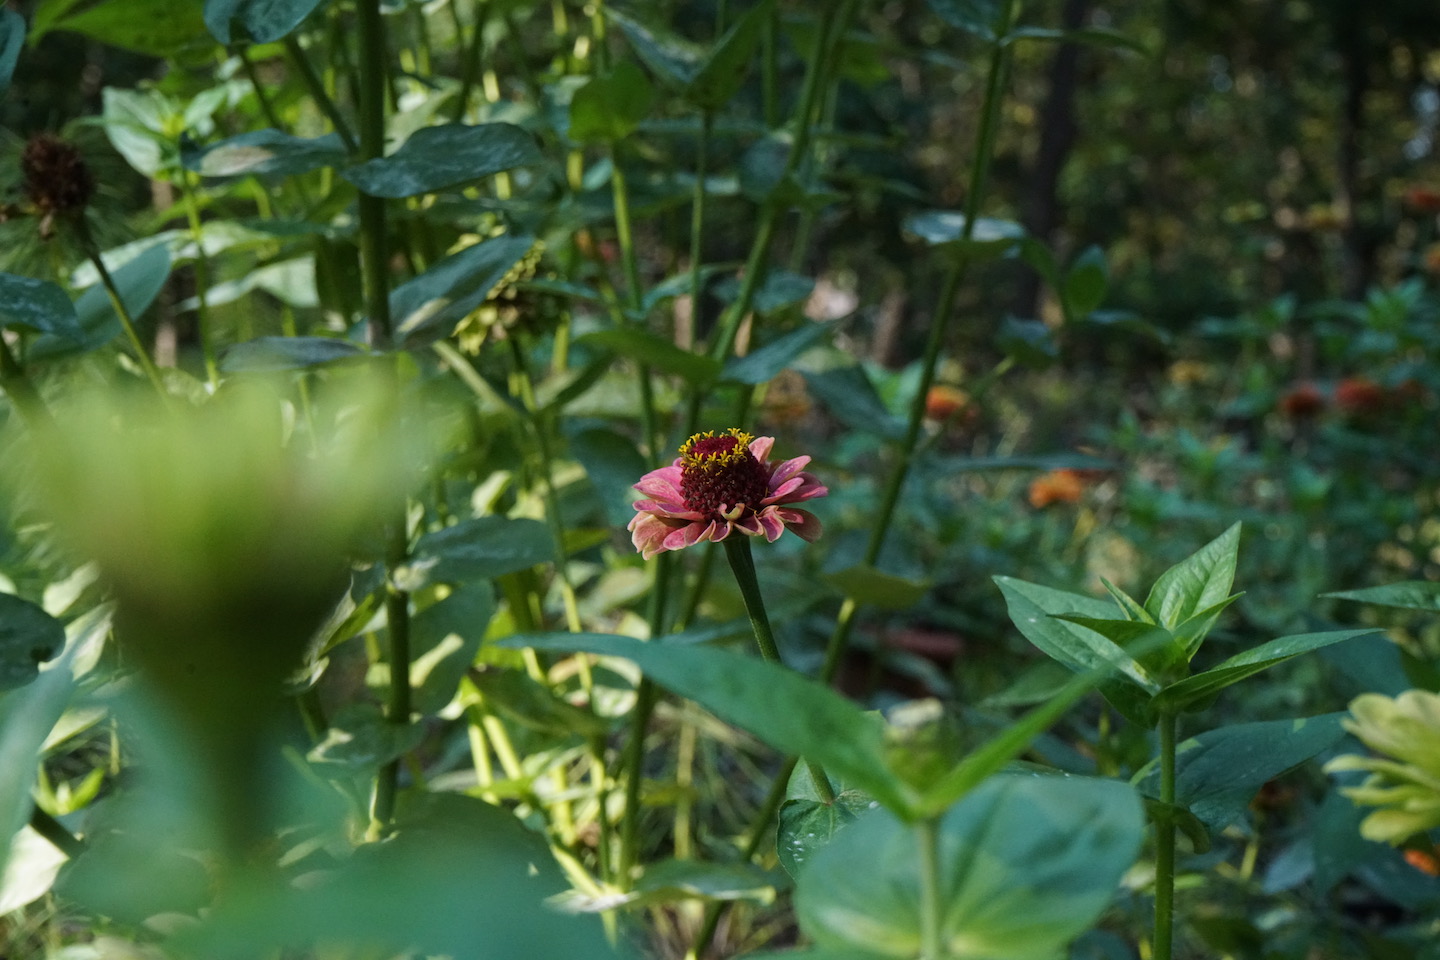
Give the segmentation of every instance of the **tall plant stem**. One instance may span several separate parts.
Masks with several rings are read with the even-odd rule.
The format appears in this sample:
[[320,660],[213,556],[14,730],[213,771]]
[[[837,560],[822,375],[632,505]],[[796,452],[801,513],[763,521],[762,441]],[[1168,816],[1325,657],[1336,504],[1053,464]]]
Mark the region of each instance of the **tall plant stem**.
[[279,118],[272,101],[260,80],[258,71],[244,44],[237,44],[232,48],[243,70],[254,91],[263,116],[271,127],[282,132],[287,132]]
[[[734,531],[723,541],[727,557],[742,595],[758,647],[763,658],[775,664],[782,663],[765,608],[754,565],[749,537]],[[834,789],[820,764],[806,760],[806,764],[818,795],[825,804],[832,804],[835,799]]]
[[[636,702],[631,714],[631,725],[624,758],[625,788],[624,818],[621,825],[620,852],[616,873],[616,882],[623,889],[628,889],[633,880],[632,874],[639,855],[639,820],[644,760],[644,742],[650,719],[659,697],[659,691],[648,677],[642,677],[637,687]],[[665,633],[668,621],[668,590],[674,566],[672,555],[666,553],[657,559],[649,616],[650,635],[653,639]]]
[[96,270],[108,296],[109,300],[136,355],[137,361],[147,378],[162,397],[167,395],[158,370],[139,335],[138,329],[102,257],[83,215],[75,219],[77,233],[88,258]]
[[61,823],[37,805],[32,808],[29,820],[29,826],[68,857],[74,859],[86,851],[88,845],[72,833]]
[[1155,906],[1153,960],[1170,960],[1172,954],[1176,832],[1173,814],[1175,800],[1177,717],[1172,713],[1161,713],[1158,725],[1160,757],[1160,791],[1161,810],[1155,822],[1156,843]]
[[942,933],[942,916],[940,891],[939,820],[933,817],[921,819],[915,826],[914,830],[918,846],[918,861],[920,888],[919,914],[921,942],[920,960],[944,960],[945,954]]
[[[289,61],[295,69],[307,91],[313,98],[317,106],[330,122],[347,151],[356,152],[358,145],[343,116],[313,67],[293,32],[283,40]],[[370,0],[360,0],[359,6],[361,11],[362,25],[366,15],[364,11]]]
[[[872,567],[879,559],[893,515],[914,458],[924,418],[926,399],[954,316],[956,297],[970,265],[969,257],[956,256],[945,275],[923,357],[920,380],[909,411],[905,435],[896,454],[867,543],[863,561]],[[1003,97],[1012,59],[1013,44],[1007,41],[1016,15],[1018,0],[1006,0],[992,41],[980,125],[975,145],[961,237],[962,241],[969,241],[973,236],[994,153]],[[847,596],[827,646],[825,680],[829,683],[846,649],[858,605]]]
[[195,271],[196,298],[197,302],[196,321],[206,375],[212,389],[218,385],[219,378],[213,331],[210,324],[209,306],[210,262],[204,246],[203,230],[194,184],[188,171],[181,171],[180,182],[182,197],[193,242],[196,246]]

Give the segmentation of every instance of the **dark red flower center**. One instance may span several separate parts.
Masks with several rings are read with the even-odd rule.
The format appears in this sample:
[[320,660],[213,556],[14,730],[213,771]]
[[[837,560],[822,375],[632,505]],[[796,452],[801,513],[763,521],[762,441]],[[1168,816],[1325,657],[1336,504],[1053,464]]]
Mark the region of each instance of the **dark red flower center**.
[[750,451],[751,436],[733,428],[725,434],[716,437],[713,433],[698,434],[690,438],[680,449],[682,473],[681,489],[688,507],[710,519],[718,519],[728,512],[734,520],[734,510],[741,505],[754,510],[768,491],[768,470]]

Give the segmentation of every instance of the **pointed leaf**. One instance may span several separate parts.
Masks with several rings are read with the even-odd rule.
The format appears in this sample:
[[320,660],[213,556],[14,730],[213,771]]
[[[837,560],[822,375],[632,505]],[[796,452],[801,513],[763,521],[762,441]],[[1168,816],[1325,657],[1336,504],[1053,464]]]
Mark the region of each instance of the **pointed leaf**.
[[747,74],[764,25],[772,14],[775,0],[762,0],[749,9],[721,38],[693,76],[684,93],[686,99],[702,110],[717,110],[725,106],[739,90]]
[[1236,567],[1241,526],[1238,522],[1217,538],[1166,572],[1156,581],[1145,603],[1146,608],[1160,624],[1172,629],[1199,612],[1223,601],[1230,595]]
[[988,40],[994,38],[994,29],[998,21],[1000,3],[1005,0],[929,0],[929,6],[943,20],[952,27],[971,33]]
[[1288,636],[1276,639],[1228,659],[1207,671],[1194,675],[1169,686],[1158,694],[1155,701],[1157,709],[1182,710],[1209,698],[1228,686],[1296,656],[1355,638],[1375,634],[1373,627]]
[[[246,40],[256,44],[271,43],[287,36],[325,0],[205,0],[204,20],[212,35],[222,44],[228,45],[235,41]],[[233,30],[237,20],[242,30]]]
[[368,351],[359,344],[332,337],[288,337],[277,336],[259,338],[235,345],[226,350],[221,361],[221,370],[226,373],[256,372],[272,372],[307,369],[368,356]]
[[605,18],[619,27],[633,50],[651,71],[673,86],[683,87],[692,81],[704,56],[703,50],[696,44],[675,34],[659,24],[643,20],[632,13],[608,4],[604,10]]
[[[1177,643],[1171,632],[1156,624],[1132,620],[1087,617],[1075,614],[1056,614],[1057,618],[1097,632],[1134,657],[1149,669],[1157,673],[1162,673],[1179,663],[1184,662],[1184,651]],[[1139,648],[1148,651],[1145,655],[1138,653]]]
[[1195,614],[1174,628],[1174,636],[1183,649],[1187,660],[1193,657],[1218,619],[1220,614],[1229,606],[1245,594],[1237,593]]
[[808,387],[826,410],[850,427],[888,439],[898,439],[903,436],[905,428],[903,423],[886,409],[863,367],[857,365],[837,368],[820,372],[805,372],[804,376]]
[[1104,252],[1097,246],[1090,246],[1078,257],[1067,272],[1061,293],[1067,317],[1074,319],[1087,316],[1102,304],[1109,285],[1109,271]]
[[[1212,830],[1220,830],[1240,816],[1261,785],[1337,744],[1346,733],[1339,723],[1344,713],[1334,713],[1305,719],[1285,720],[1240,724],[1223,727],[1184,741],[1177,746],[1176,805],[1186,807]],[[1139,772],[1134,781],[1142,793],[1155,798],[1159,791],[1158,761],[1153,761]]]
[[35,332],[46,333],[78,342],[83,341],[83,334],[74,305],[64,291],[57,285],[46,281],[0,272],[0,327],[21,327]]
[[[74,337],[48,334],[36,339],[29,354],[36,359],[96,349],[113,341],[122,331],[120,320],[103,285],[97,282],[85,290],[75,302],[75,311],[82,334],[78,342]],[[172,259],[164,244],[155,244],[127,261],[117,266],[109,254],[104,257],[122,301],[132,317],[139,317],[147,310],[159,295],[169,277]]]
[[856,791],[838,792],[833,804],[810,799],[789,799],[780,808],[776,835],[776,856],[787,873],[794,877],[815,854],[832,840],[836,834],[874,806],[876,802],[867,795]]
[[909,216],[905,222],[904,229],[930,246],[943,248],[947,252],[973,257],[998,257],[1017,247],[1027,234],[1019,223],[991,218],[977,218],[973,228],[967,231],[967,220],[964,214],[956,211],[933,210]]
[[1323,594],[1323,597],[1346,600],[1404,609],[1411,609],[1432,612],[1440,611],[1440,582],[1424,581],[1406,581],[1369,588]]
[[732,357],[725,365],[722,376],[725,381],[756,385],[767,382],[789,367],[792,362],[808,350],[822,342],[834,327],[827,323],[807,322],[796,330],[768,343],[743,357]]
[[594,77],[575,92],[570,104],[568,137],[576,143],[615,143],[631,135],[649,112],[654,99],[654,91],[643,71],[630,60],[622,60],[606,75]]
[[720,374],[721,364],[708,356],[682,349],[670,341],[635,327],[623,327],[589,333],[577,338],[576,344],[595,346],[632,359],[656,371],[679,376],[694,384],[709,384]]
[[33,48],[44,33],[53,30],[76,32],[102,43],[150,56],[167,57],[196,46],[209,46],[209,41],[204,39],[205,28],[200,5],[192,2],[176,3],[172,0],[104,0],[100,3],[86,6],[78,13],[48,22],[44,31],[37,28],[28,40]]
[[414,591],[428,583],[457,583],[494,578],[555,561],[555,545],[547,526],[538,520],[497,516],[487,516],[467,520],[420,537],[407,564],[396,569],[394,577],[403,590]]
[[1026,638],[1048,655],[1076,670],[1117,669],[1127,679],[1151,693],[1159,692],[1159,685],[1144,667],[1113,642],[1091,630],[1055,618],[1057,614],[1076,613],[1105,619],[1114,609],[1103,600],[1052,589],[1010,577],[998,576],[994,579],[1004,595],[1011,620]]
[[1141,604],[1107,579],[1102,577],[1101,581],[1105,588],[1120,606],[1127,619],[1147,623],[1154,623],[1154,620]]
[[543,159],[534,137],[522,128],[509,123],[496,122],[477,125],[453,123],[419,129],[393,154],[365,162],[342,171],[342,176],[370,196],[398,199],[459,187],[518,167],[536,164]]
[[447,256],[419,275],[392,290],[389,303],[396,339],[412,349],[449,336],[459,322],[481,305],[536,248],[536,240],[527,236],[504,235],[490,238]]
[[338,135],[333,133],[317,138],[298,138],[270,128],[238,135],[181,155],[186,168],[207,177],[263,176],[267,175],[284,176],[304,174],[328,166],[337,166],[345,162],[348,155]]
[[902,808],[909,792],[884,766],[881,722],[831,690],[784,667],[727,650],[647,642],[616,635],[585,633],[581,634],[530,634],[508,638],[500,645],[613,656],[631,660],[656,683],[695,702],[783,752],[818,762],[831,774],[867,791],[884,804]]
[[[1142,806],[1132,787],[1113,781],[1086,778],[1001,775],[990,779],[949,810],[940,822],[937,838],[942,951],[948,957],[1023,960],[1057,955],[1065,943],[1092,925],[1114,897],[1121,878],[1139,853],[1143,832]],[[877,809],[843,830],[810,860],[797,879],[795,904],[802,930],[822,948],[858,948],[897,958],[914,958],[921,950],[921,884],[916,832],[886,811]]]
[[910,579],[883,571],[868,565],[858,564],[824,576],[824,580],[839,589],[845,596],[865,605],[895,610],[912,608],[926,594],[931,586],[929,582]]

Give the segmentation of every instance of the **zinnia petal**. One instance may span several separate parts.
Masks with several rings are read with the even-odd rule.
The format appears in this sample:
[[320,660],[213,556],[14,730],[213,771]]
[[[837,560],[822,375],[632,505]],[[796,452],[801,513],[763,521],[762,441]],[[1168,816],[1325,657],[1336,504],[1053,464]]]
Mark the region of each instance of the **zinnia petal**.
[[814,542],[823,534],[823,527],[819,519],[806,510],[777,508],[778,514],[792,532],[809,542]]
[[750,442],[749,448],[753,456],[762,463],[766,462],[774,443],[774,437],[758,437]]
[[772,473],[771,482],[773,486],[777,486],[794,476],[799,475],[812,459],[808,456],[800,456],[786,461],[778,465]]

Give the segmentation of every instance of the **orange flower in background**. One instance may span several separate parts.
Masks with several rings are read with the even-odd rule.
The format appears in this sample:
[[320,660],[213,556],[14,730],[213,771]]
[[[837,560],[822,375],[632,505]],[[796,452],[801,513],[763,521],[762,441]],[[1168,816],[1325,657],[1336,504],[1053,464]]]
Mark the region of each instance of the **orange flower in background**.
[[1340,381],[1335,390],[1335,400],[1337,407],[1350,414],[1363,415],[1377,413],[1386,406],[1386,394],[1383,388],[1374,381],[1364,377],[1351,377]]
[[1404,850],[1404,860],[1415,869],[1432,877],[1440,877],[1440,860],[1435,853],[1414,849]]
[[1035,479],[1029,486],[1028,499],[1032,507],[1041,509],[1055,503],[1078,503],[1085,488],[1087,478],[1084,474],[1092,472],[1068,468],[1051,471]]
[[1315,384],[1303,383],[1295,386],[1280,399],[1278,409],[1286,416],[1293,419],[1306,419],[1316,416],[1324,409],[1326,399]]
[[1411,185],[1405,192],[1403,196],[1403,206],[1412,213],[1421,214],[1433,214],[1440,213],[1440,190],[1429,186],[1421,185]]
[[927,419],[941,421],[949,419],[970,406],[970,396],[963,391],[949,385],[934,385],[927,392],[925,404],[925,415]]

